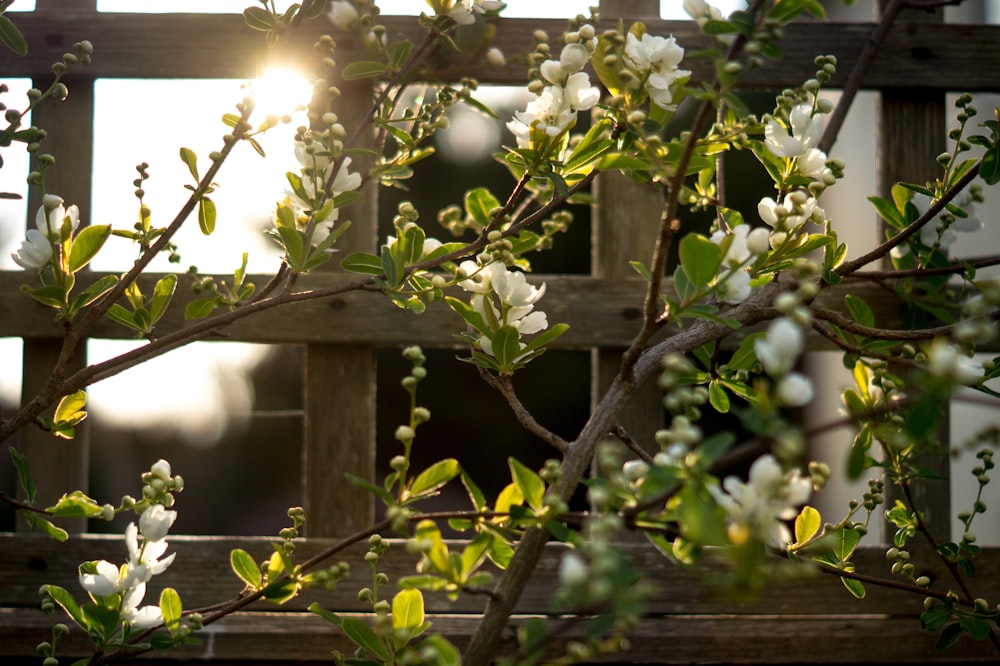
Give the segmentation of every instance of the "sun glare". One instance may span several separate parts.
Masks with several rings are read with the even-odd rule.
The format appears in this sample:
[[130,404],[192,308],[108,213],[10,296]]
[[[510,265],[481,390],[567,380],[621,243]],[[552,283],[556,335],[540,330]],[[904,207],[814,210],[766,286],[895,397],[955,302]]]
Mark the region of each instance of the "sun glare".
[[262,118],[264,114],[271,114],[279,116],[290,115],[303,110],[307,107],[312,97],[312,85],[299,73],[291,69],[283,68],[270,68],[263,73],[252,85],[256,103],[255,110],[258,118]]

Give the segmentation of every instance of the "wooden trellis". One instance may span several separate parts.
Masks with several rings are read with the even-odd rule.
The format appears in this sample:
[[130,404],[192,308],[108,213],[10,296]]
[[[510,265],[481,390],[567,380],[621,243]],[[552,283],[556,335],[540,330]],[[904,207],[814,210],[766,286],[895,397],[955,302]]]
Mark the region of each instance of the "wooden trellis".
[[[779,590],[753,602],[729,602],[708,597],[703,587],[640,544],[628,546],[659,590],[626,658],[636,663],[766,663],[906,661],[996,661],[996,654],[987,643],[965,642],[944,656],[933,653],[934,635],[919,629],[919,602],[873,587],[862,602],[845,593],[836,577],[817,578]],[[227,327],[228,340],[306,344],[304,503],[311,520],[300,555],[319,551],[335,539],[371,525],[375,518],[371,498],[349,485],[328,483],[332,469],[369,476],[374,472],[375,352],[380,345],[419,344],[429,347],[451,344],[455,321],[446,313],[432,311],[417,319],[368,293],[297,304],[293,321],[280,311],[265,312]],[[73,93],[64,103],[41,106],[33,122],[49,131],[46,150],[59,156],[60,168],[52,172],[47,187],[80,207],[81,219],[90,219],[94,84],[96,78],[252,78],[268,57],[260,34],[247,30],[239,15],[97,14],[95,0],[40,0],[37,11],[15,17],[33,51],[24,59],[0,51],[0,71],[45,82],[51,65],[76,40],[91,39],[100,57],[65,81]],[[863,86],[881,92],[878,123],[879,187],[884,191],[897,180],[924,181],[945,141],[945,92],[1000,90],[1000,27],[941,24],[940,14],[904,13],[881,47]],[[555,346],[592,350],[595,392],[608,382],[635,330],[642,283],[634,279],[626,260],[643,255],[660,209],[655,194],[638,190],[622,177],[600,177],[593,226],[592,276],[542,276],[549,288],[545,308],[551,321],[569,322],[571,329]],[[169,651],[156,658],[255,661],[324,660],[332,649],[350,650],[350,643],[304,609],[312,600],[348,613],[365,610],[355,597],[363,576],[360,568],[333,594],[312,592],[286,606],[255,605],[206,629],[203,646]],[[76,535],[63,545],[31,533],[0,534],[0,657],[33,657],[36,643],[49,638],[48,621],[38,608],[37,589],[45,582],[76,590],[76,566],[87,559],[119,559],[120,537]],[[815,54],[836,54],[844,77],[871,35],[872,23],[801,23],[786,28],[783,60],[746,75],[747,89],[774,90],[797,85],[813,75]],[[261,557],[270,552],[267,538],[171,537],[177,557],[167,576],[190,608],[226,600],[240,590],[228,567],[228,551],[237,546]],[[49,311],[21,295],[22,272],[1,272],[0,277],[0,335],[24,338],[24,394],[29,400],[45,382],[60,347],[60,330]],[[55,446],[48,435],[28,429],[16,443],[32,464],[43,505],[67,490],[87,487],[88,453],[85,437],[73,447]],[[661,22],[656,0],[602,1],[605,15],[644,20],[653,34],[672,34],[689,49],[703,40],[692,22]],[[482,606],[477,599],[462,599],[456,606],[429,601],[435,625],[461,645],[470,635]],[[563,21],[503,19],[497,23],[497,44],[507,54],[529,49],[534,28],[559,35]],[[518,615],[547,614],[559,558],[554,546],[519,604]],[[372,187],[352,211],[351,249],[375,249],[377,199]],[[631,433],[650,434],[662,424],[658,397],[653,390],[636,396],[624,415]],[[976,579],[987,599],[1000,599],[998,551],[985,553]],[[524,67],[512,65],[475,72],[481,83],[522,84]],[[336,271],[305,276],[299,286],[329,286],[344,278]],[[946,490],[931,497],[941,521],[933,529],[945,531],[949,513]],[[294,39],[304,54],[325,26],[317,21]],[[391,577],[409,572],[410,562],[392,549],[386,565]],[[391,35],[414,31],[412,19],[382,17]],[[882,312],[895,307],[881,291],[856,291]],[[86,654],[87,642],[76,632],[61,652]],[[94,336],[124,337],[110,322],[95,329]],[[180,314],[170,314],[160,325],[164,331],[183,326]],[[871,549],[858,558],[875,566],[883,555]],[[710,75],[702,62],[686,63],[698,78]],[[359,561],[364,547],[358,545],[344,558]],[[842,301],[843,291],[824,295],[824,303]],[[811,349],[825,348],[821,340],[810,338]],[[503,645],[513,646],[513,627]],[[340,117],[349,124],[350,107]]]

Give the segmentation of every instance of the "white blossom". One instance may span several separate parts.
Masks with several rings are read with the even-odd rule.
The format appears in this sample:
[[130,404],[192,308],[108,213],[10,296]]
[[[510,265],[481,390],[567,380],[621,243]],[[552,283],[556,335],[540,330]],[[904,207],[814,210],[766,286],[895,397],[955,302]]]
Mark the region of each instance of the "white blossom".
[[448,15],[459,25],[470,25],[475,23],[475,14],[483,14],[488,11],[499,10],[505,6],[503,2],[496,0],[457,0],[449,11]]
[[51,258],[53,253],[52,246],[46,235],[37,229],[31,229],[26,232],[26,237],[18,251],[11,253],[12,260],[24,269],[35,270],[43,268]]
[[776,389],[776,395],[782,404],[791,407],[799,407],[809,403],[812,400],[814,393],[812,384],[809,378],[799,373],[792,372],[785,375],[778,381]]
[[822,151],[817,148],[809,148],[798,156],[796,163],[800,172],[804,175],[817,181],[825,182],[830,178],[834,178],[832,172],[827,165],[827,155]]
[[782,317],[772,321],[768,328],[766,335],[762,338],[755,340],[754,349],[766,372],[772,377],[780,377],[791,371],[803,349],[804,337],[800,328],[789,317]]
[[96,565],[97,572],[92,574],[91,573],[83,574],[79,576],[80,583],[84,590],[95,596],[106,596],[118,592],[120,588],[121,578],[119,567],[105,560],[100,560]]
[[122,619],[133,628],[142,630],[157,626],[163,622],[162,614],[160,608],[155,605],[149,605],[139,608],[138,606],[144,598],[146,587],[146,583],[140,583],[129,589],[124,596],[122,602]]
[[776,119],[772,118],[765,124],[765,142],[768,148],[775,156],[785,158],[798,157],[814,146],[819,137],[820,127],[819,118],[813,115],[811,106],[807,104],[798,104],[789,113],[789,127],[787,128]]
[[635,70],[644,81],[644,88],[654,103],[667,110],[673,110],[674,85],[683,78],[690,76],[691,71],[678,69],[678,65],[683,58],[684,49],[677,45],[673,36],[667,38],[645,34],[639,39],[632,33],[627,34],[624,57],[628,65]]
[[158,542],[165,538],[170,528],[176,519],[178,512],[165,509],[162,504],[153,504],[140,515],[139,524],[139,528],[144,538],[148,542]]
[[812,489],[809,479],[803,478],[797,469],[786,473],[772,454],[765,454],[756,460],[750,468],[749,477],[746,482],[732,475],[723,480],[722,487],[710,486],[710,490],[718,505],[724,509],[730,522],[749,528],[764,540],[769,546],[780,547],[790,542],[789,530],[781,521],[793,519],[797,513],[797,508],[808,500]]
[[55,195],[48,194],[43,197],[43,204],[38,209],[35,219],[35,229],[28,230],[20,248],[10,256],[21,267],[30,270],[42,269],[51,259],[53,252],[52,244],[59,241],[63,225],[68,222],[71,232],[79,227],[79,211],[76,205],[64,207],[62,198]]
[[625,461],[622,467],[622,474],[631,482],[635,482],[645,477],[649,471],[649,466],[645,461],[637,459]]
[[957,348],[943,339],[939,338],[931,345],[928,355],[928,369],[933,375],[953,381],[958,384],[970,386],[977,384],[984,375],[984,367],[972,358],[960,354]]
[[360,15],[353,3],[346,0],[333,0],[330,4],[328,12],[328,16],[337,28],[345,31],[354,29],[358,26]]
[[590,575],[589,568],[586,562],[580,555],[573,551],[567,551],[563,556],[560,562],[558,573],[560,581],[563,585],[570,586],[581,585],[588,582]]
[[751,292],[751,288],[750,284],[751,278],[749,273],[743,269],[733,269],[722,279],[717,282],[720,300],[729,304],[737,304],[741,303],[748,298]]
[[154,477],[158,478],[164,481],[169,481],[171,477],[171,465],[166,459],[160,459],[150,467],[150,471]]
[[501,67],[506,64],[506,59],[504,54],[498,47],[491,47],[486,54],[486,59],[489,64],[494,66]]

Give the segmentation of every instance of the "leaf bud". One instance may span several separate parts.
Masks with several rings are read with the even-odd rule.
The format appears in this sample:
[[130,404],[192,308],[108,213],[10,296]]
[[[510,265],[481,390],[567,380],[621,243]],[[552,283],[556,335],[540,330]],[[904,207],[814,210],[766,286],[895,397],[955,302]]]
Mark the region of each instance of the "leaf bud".
[[429,410],[425,407],[419,406],[414,408],[413,413],[413,418],[416,423],[423,423],[429,420],[431,415]]
[[921,587],[925,587],[929,586],[931,581],[929,577],[924,575],[917,578],[914,582],[917,586]]
[[366,587],[362,589],[358,592],[358,600],[362,603],[370,604],[373,600],[373,594],[372,590]]
[[381,600],[373,605],[373,611],[380,614],[385,613],[389,613],[391,609],[390,603],[386,600]]

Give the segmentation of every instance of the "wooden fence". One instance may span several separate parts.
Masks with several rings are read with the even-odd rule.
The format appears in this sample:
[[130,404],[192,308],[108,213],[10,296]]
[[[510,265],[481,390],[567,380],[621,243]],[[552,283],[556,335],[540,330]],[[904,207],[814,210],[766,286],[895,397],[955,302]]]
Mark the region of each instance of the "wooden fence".
[[[846,594],[836,577],[822,577],[779,589],[752,603],[712,599],[696,581],[637,543],[628,547],[659,590],[625,657],[635,663],[736,663],[997,661],[989,644],[966,641],[942,656],[933,651],[935,636],[919,627],[920,601],[873,587],[861,602]],[[374,472],[375,352],[377,347],[416,343],[429,347],[452,344],[454,321],[447,313],[430,312],[418,319],[367,293],[296,305],[294,322],[275,310],[240,321],[226,329],[230,340],[306,345],[304,506],[311,519],[301,554],[317,552],[335,539],[370,525],[376,517],[369,497],[353,488],[328,481],[332,470],[370,476]],[[261,35],[246,29],[239,15],[97,14],[94,0],[40,0],[37,11],[15,17],[33,49],[26,59],[0,53],[2,73],[47,81],[50,66],[75,40],[91,39],[99,57],[66,80],[73,94],[64,102],[40,107],[33,122],[49,131],[46,149],[60,158],[46,185],[89,216],[94,86],[96,78],[252,78],[267,58]],[[898,180],[925,181],[945,143],[946,91],[1000,91],[1000,27],[942,24],[939,12],[905,12],[882,46],[863,86],[879,91],[879,179],[882,190]],[[592,380],[596,392],[609,381],[636,326],[635,311],[642,289],[625,260],[643,255],[659,212],[656,197],[615,176],[601,176],[593,216],[593,267],[591,276],[546,275],[548,317],[572,325],[557,347],[593,350]],[[331,650],[352,647],[326,623],[303,611],[312,599],[347,613],[364,611],[354,595],[361,584],[361,566],[334,594],[312,592],[285,607],[254,606],[205,629],[204,645],[155,655],[158,660],[206,659],[230,662],[325,660]],[[37,587],[48,582],[76,589],[75,567],[83,560],[120,558],[121,538],[75,534],[66,545],[20,532],[0,535],[0,657],[27,657],[49,634],[48,621],[38,608]],[[840,62],[839,86],[868,40],[874,24],[801,22],[788,27],[782,47],[786,58],[747,75],[748,89],[774,90],[797,85],[813,75],[815,54],[835,54]],[[228,569],[228,551],[239,546],[260,557],[270,552],[267,538],[172,537],[177,557],[167,576],[190,608],[232,598],[240,586]],[[22,272],[1,272],[0,277],[0,335],[24,338],[24,396],[32,396],[45,382],[61,342],[50,312],[21,295]],[[58,446],[46,435],[28,430],[16,442],[31,462],[44,504],[63,491],[87,486],[88,450],[85,440],[72,447]],[[605,15],[644,20],[653,34],[671,34],[692,51],[703,40],[691,22],[661,22],[656,0],[601,1]],[[513,646],[513,627],[525,616],[548,613],[559,557],[554,545],[522,599],[503,648]],[[469,636],[482,604],[464,598],[455,606],[428,601],[434,624],[461,645]],[[532,29],[541,28],[556,36],[564,29],[563,21],[503,19],[497,23],[497,43],[506,54],[530,49]],[[375,250],[377,200],[371,187],[352,212],[351,249]],[[630,430],[644,437],[662,426],[659,398],[653,388],[633,399],[624,417]],[[1000,598],[997,550],[985,553],[977,577],[987,600]],[[482,83],[522,84],[525,69],[515,64],[475,73]],[[410,565],[400,549],[390,549],[387,565],[390,576],[406,573]],[[855,290],[883,313],[895,307],[879,290]],[[334,271],[307,276],[300,285],[330,286],[344,277]],[[390,35],[414,31],[413,21],[384,16]],[[326,26],[308,26],[296,43],[305,51]],[[939,515],[950,516],[946,492],[928,490]],[[63,652],[86,655],[86,641],[76,631]],[[860,560],[878,567],[883,555],[876,549],[862,551]],[[111,325],[97,329],[95,336],[124,337]],[[703,63],[691,61],[695,78],[709,75]],[[178,316],[162,323],[164,330],[184,325]],[[842,300],[843,291],[825,296],[827,305]],[[348,555],[358,562],[363,551],[358,545]],[[356,444],[341,447],[327,433]],[[810,339],[811,349],[825,348],[821,340]]]

